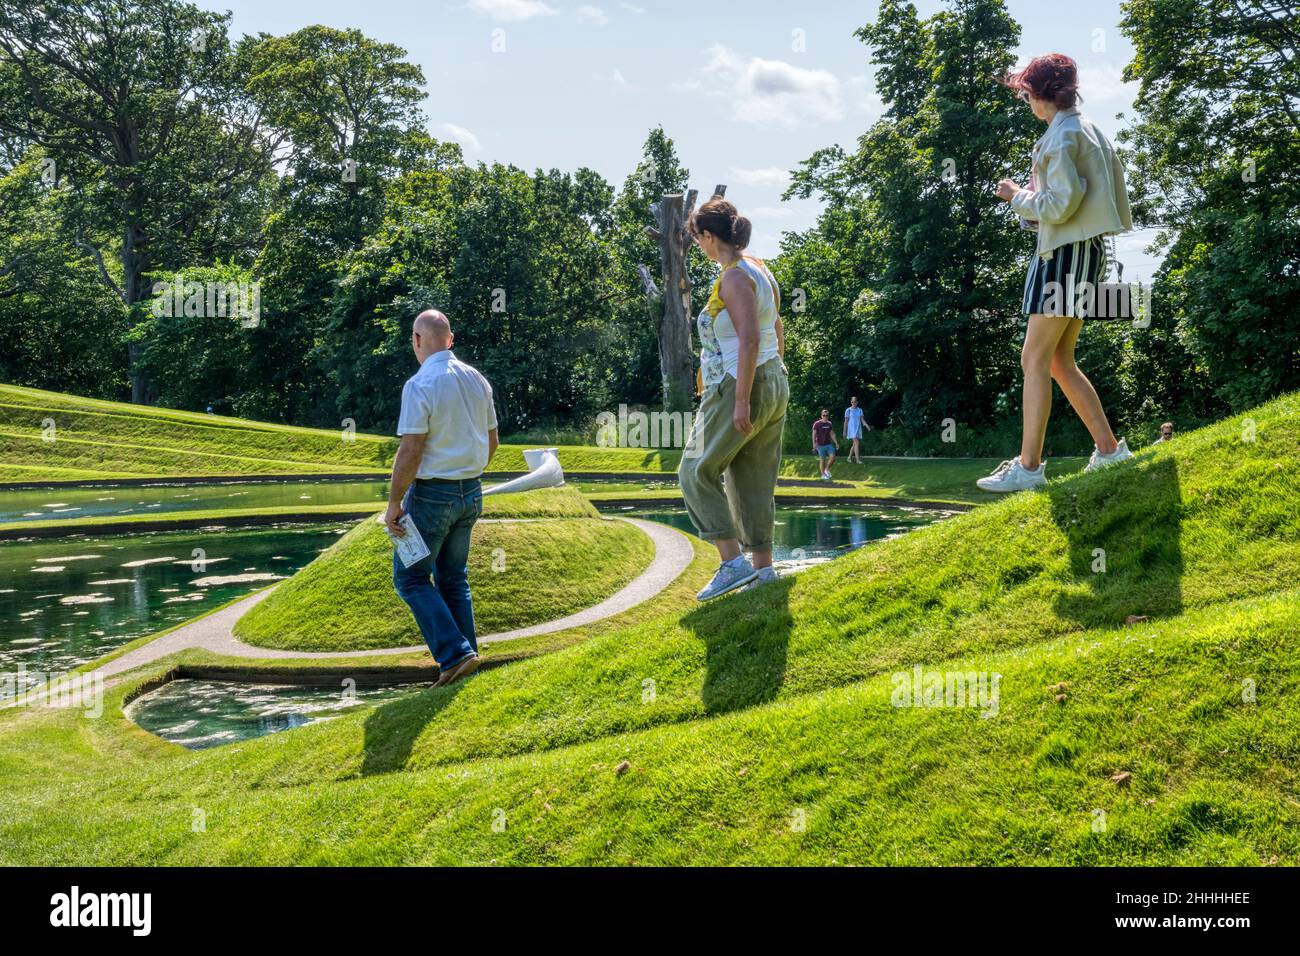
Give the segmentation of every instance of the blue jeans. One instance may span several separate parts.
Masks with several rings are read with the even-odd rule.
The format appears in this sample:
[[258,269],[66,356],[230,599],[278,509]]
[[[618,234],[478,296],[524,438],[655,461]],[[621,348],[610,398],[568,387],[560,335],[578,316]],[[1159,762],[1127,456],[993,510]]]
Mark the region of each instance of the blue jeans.
[[405,569],[394,552],[394,583],[399,596],[407,603],[436,662],[445,672],[478,650],[467,570],[472,528],[482,512],[482,490],[479,479],[433,484],[412,484],[403,505],[429,548],[430,556]]

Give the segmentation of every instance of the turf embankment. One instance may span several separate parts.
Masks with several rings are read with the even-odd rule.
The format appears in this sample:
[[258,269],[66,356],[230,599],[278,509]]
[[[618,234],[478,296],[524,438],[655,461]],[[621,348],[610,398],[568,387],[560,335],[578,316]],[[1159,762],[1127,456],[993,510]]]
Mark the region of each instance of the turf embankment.
[[[117,716],[97,722],[50,710],[0,713],[0,860],[15,863],[840,863],[1292,864],[1300,862],[1300,653],[1300,399],[1291,395],[1240,418],[1192,433],[1112,470],[1069,478],[849,555],[795,577],[694,610],[599,634],[583,643],[311,727],[193,755],[160,743]],[[998,677],[996,706],[896,706],[900,678],[918,668]],[[207,833],[189,832],[193,805],[207,812]]]
[[[481,634],[496,633],[556,619],[601,602],[640,574],[654,557],[654,545],[642,531],[627,522],[602,519],[576,491],[562,488],[515,495],[489,496],[484,503],[499,502],[496,519],[489,518],[475,526],[469,572],[475,599],[476,626]],[[392,584],[392,547],[382,527],[374,520],[365,520],[242,617],[235,626],[236,636],[255,646],[316,651],[336,651],[420,645],[423,639]],[[568,513],[571,517],[537,517]]]
[[342,473],[382,473],[391,459],[396,439],[360,433],[294,427],[220,416],[104,401],[0,384],[0,481],[59,481],[118,478],[129,479],[177,476]]

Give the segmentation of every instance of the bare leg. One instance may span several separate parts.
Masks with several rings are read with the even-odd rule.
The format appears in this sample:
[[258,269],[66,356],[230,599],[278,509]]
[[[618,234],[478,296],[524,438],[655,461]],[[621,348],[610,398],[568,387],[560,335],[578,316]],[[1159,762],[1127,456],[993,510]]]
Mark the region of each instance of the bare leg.
[[1090,433],[1099,451],[1103,454],[1109,454],[1115,451],[1118,444],[1096,391],[1086,376],[1078,367],[1075,360],[1075,349],[1082,325],[1082,320],[1075,319],[1061,338],[1051,358],[1051,374]]
[[1025,341],[1022,350],[1022,367],[1024,376],[1023,397],[1023,429],[1020,459],[1023,467],[1032,471],[1039,467],[1051,407],[1052,391],[1051,363],[1053,355],[1071,320],[1065,317],[1034,314],[1029,317]]
[[751,552],[751,561],[752,565],[756,570],[772,566],[772,552],[769,548],[765,550],[755,550]]
[[733,559],[741,554],[741,548],[738,540],[734,538],[718,539],[713,542],[718,551],[722,561],[725,562]]

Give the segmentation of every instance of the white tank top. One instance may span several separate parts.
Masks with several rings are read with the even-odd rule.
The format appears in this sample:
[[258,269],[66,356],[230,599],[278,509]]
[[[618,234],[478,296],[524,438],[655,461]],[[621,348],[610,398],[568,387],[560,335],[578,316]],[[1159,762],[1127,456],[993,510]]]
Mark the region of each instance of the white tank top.
[[778,312],[775,280],[762,262],[742,256],[735,263],[723,269],[713,284],[707,304],[698,317],[697,325],[701,342],[701,373],[705,387],[720,383],[727,374],[737,378],[739,354],[739,338],[720,294],[721,279],[727,268],[738,268],[748,276],[754,284],[757,302],[757,320],[759,335],[759,347],[756,366],[760,366],[779,355],[776,328]]

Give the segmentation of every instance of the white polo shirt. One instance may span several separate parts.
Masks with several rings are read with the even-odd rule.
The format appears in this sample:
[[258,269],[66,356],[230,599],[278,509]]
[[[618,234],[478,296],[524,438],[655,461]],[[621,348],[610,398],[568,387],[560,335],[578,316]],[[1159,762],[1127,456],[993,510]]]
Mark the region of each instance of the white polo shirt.
[[449,349],[431,355],[404,385],[397,435],[427,434],[417,478],[467,479],[480,477],[487,466],[489,457],[488,432],[498,426],[490,384],[475,368],[456,359]]

